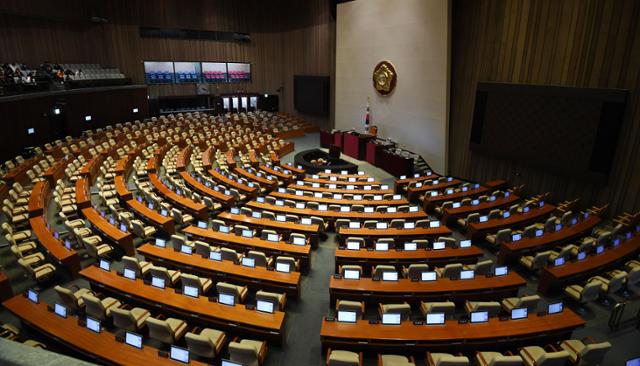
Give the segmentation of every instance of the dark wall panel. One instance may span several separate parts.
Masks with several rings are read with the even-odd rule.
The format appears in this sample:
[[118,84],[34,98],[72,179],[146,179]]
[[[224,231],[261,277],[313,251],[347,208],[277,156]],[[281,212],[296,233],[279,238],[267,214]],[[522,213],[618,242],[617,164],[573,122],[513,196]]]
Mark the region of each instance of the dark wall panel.
[[[610,203],[612,213],[640,209],[640,96],[640,2],[632,0],[527,0],[517,1],[495,0],[453,0],[453,7],[450,123],[449,136],[449,169],[451,174],[483,181],[499,177],[508,179],[512,184],[526,184],[529,192],[552,192],[555,200],[581,197],[584,205]],[[477,83],[482,81],[597,88],[626,89],[630,92],[608,184],[604,187],[513,162],[473,154],[469,149]]]

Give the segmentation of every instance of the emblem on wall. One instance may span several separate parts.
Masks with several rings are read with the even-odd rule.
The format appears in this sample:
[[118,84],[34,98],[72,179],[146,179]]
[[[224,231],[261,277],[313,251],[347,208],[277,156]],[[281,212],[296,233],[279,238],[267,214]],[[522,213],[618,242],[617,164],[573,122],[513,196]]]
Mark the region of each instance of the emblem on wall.
[[394,67],[390,62],[386,61],[380,61],[374,69],[372,78],[374,87],[377,92],[381,95],[385,96],[391,94],[395,88],[397,79],[397,74]]

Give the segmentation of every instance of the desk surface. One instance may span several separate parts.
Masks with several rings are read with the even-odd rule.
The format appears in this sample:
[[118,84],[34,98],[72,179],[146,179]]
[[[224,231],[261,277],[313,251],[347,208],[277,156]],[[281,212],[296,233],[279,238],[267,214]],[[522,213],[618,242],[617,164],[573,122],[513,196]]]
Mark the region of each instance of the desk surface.
[[[77,318],[70,316],[66,318],[62,318],[47,310],[47,305],[42,301],[38,304],[33,303],[20,294],[4,302],[5,308],[26,323],[75,350],[89,354],[108,363],[145,366],[150,365],[162,365],[175,366],[177,362],[167,358],[159,357],[157,349],[144,345],[142,349],[136,349],[124,343],[116,342],[114,334],[106,331],[96,333],[78,325]],[[190,364],[197,365],[205,365],[205,364],[191,359]]]
[[28,201],[28,206],[27,206],[30,217],[41,215],[46,211],[44,207],[48,204],[47,199],[50,193],[50,186],[48,181],[40,181],[35,183],[33,187],[30,195]]
[[431,179],[435,179],[440,177],[441,176],[432,172],[432,174],[423,176],[415,177],[409,177],[402,179],[396,179],[395,182],[396,185],[401,184],[407,184],[413,182],[417,182],[426,180]]
[[[394,193],[394,189],[380,189],[372,186],[370,190],[362,189],[343,189],[339,188],[317,187],[313,187],[309,185],[305,185],[301,186],[296,184],[291,184],[287,187],[296,190],[302,190],[320,192],[338,193],[347,194],[381,194]],[[331,182],[332,184],[336,182]]]
[[489,188],[484,186],[480,186],[479,188],[472,189],[465,191],[461,191],[450,194],[445,194],[434,196],[425,195],[423,203],[426,208],[439,204],[446,201],[453,201],[482,194],[489,192]]
[[445,222],[452,218],[470,214],[471,213],[485,211],[505,206],[514,203],[521,198],[514,194],[511,194],[507,197],[497,198],[493,201],[488,201],[482,202],[477,205],[468,205],[457,208],[448,207],[444,209]]
[[170,308],[175,311],[213,320],[223,325],[227,323],[227,327],[242,326],[252,329],[259,329],[264,332],[273,332],[282,338],[285,313],[278,311],[271,314],[246,309],[244,305],[238,303],[233,307],[209,301],[207,297],[203,296],[195,298],[176,293],[172,288],[160,289],[144,283],[142,279],[131,280],[118,275],[114,271],[106,272],[95,266],[91,266],[79,272],[83,277],[92,283],[101,285],[119,293],[136,297],[144,301]]
[[234,188],[249,195],[255,195],[258,191],[258,187],[250,187],[246,185],[239,183],[235,180],[223,175],[219,172],[214,169],[207,170],[211,176],[216,180],[226,185],[230,188]]
[[495,342],[505,338],[541,338],[541,340],[558,333],[566,333],[584,325],[586,321],[566,307],[563,313],[539,317],[532,313],[527,319],[501,321],[496,317],[490,318],[487,323],[477,324],[459,324],[457,320],[449,320],[443,325],[436,326],[416,325],[406,321],[399,325],[369,324],[368,320],[359,320],[355,323],[331,322],[324,320],[321,329],[321,338],[324,346],[329,346],[332,341],[352,342],[365,346],[371,342],[371,348],[377,345],[388,346],[395,344],[407,345],[407,341],[420,343],[412,346],[427,346],[431,344],[443,343],[452,349],[457,349],[465,344],[469,347],[474,347],[482,343],[492,343],[495,348]]
[[208,187],[204,184],[200,182],[186,171],[183,171],[179,173],[186,183],[186,184],[190,186],[201,193],[213,198],[226,204],[229,204],[233,202],[235,198],[231,195],[227,195],[222,192],[217,191],[210,187]]
[[451,181],[447,181],[447,179],[439,178],[437,184],[430,184],[428,185],[424,184],[420,187],[408,187],[407,194],[410,198],[410,199],[417,198],[418,195],[431,190],[437,190],[455,186],[464,183],[463,181],[456,179],[452,179]]
[[131,199],[126,202],[128,207],[135,211],[138,215],[143,217],[144,221],[148,222],[157,227],[170,234],[176,234],[175,223],[173,217],[169,216],[164,216],[157,211],[148,208],[144,203],[140,202],[135,199]]
[[326,211],[312,210],[307,208],[303,209],[298,209],[290,207],[273,205],[266,203],[262,203],[255,201],[251,201],[246,204],[246,206],[254,209],[258,209],[297,215],[304,216],[317,216],[326,220],[345,219],[360,219],[381,220],[404,219],[425,219],[429,216],[424,211],[420,210],[416,212],[398,212],[394,213],[380,212],[367,213],[361,212],[350,212]]
[[278,177],[283,180],[287,181],[291,180],[295,178],[295,175],[291,174],[288,174],[283,171],[272,169],[274,168],[264,165],[259,165],[259,169],[267,173]]
[[393,250],[385,251],[371,251],[364,249],[357,250],[341,249],[336,249],[335,257],[337,261],[349,259],[358,260],[365,262],[369,260],[378,261],[386,261],[390,262],[397,261],[404,261],[408,262],[413,261],[428,262],[443,259],[450,259],[468,257],[479,257],[485,253],[475,245],[468,248],[447,248],[440,250],[426,250],[422,248],[414,251],[408,251],[404,250],[400,251]]
[[177,205],[194,213],[200,218],[206,218],[208,213],[207,212],[207,206],[203,204],[194,202],[194,201],[188,198],[178,194],[170,189],[161,182],[158,176],[154,173],[148,174],[149,180],[153,187],[157,190],[159,194],[166,198],[170,201]]
[[542,207],[532,208],[529,212],[511,215],[510,217],[506,218],[491,219],[486,222],[480,223],[473,223],[469,224],[470,231],[477,232],[495,231],[499,229],[522,224],[530,221],[539,219],[552,213],[557,208],[553,205],[547,203]]
[[443,225],[437,228],[426,228],[404,229],[389,228],[385,229],[367,229],[369,228],[352,229],[344,227],[340,228],[338,232],[341,236],[347,237],[351,236],[362,237],[395,237],[404,236],[408,237],[429,236],[444,236],[451,235],[452,231],[447,227]]
[[61,241],[55,238],[52,232],[48,230],[43,216],[38,216],[33,218],[29,219],[31,229],[42,247],[58,262],[68,267],[71,273],[75,275],[80,269],[80,260],[76,251],[66,249]]
[[96,228],[114,242],[120,245],[125,251],[127,255],[133,255],[134,253],[132,234],[128,232],[126,233],[121,231],[117,228],[109,223],[107,219],[101,216],[99,212],[92,207],[87,207],[89,208],[82,209],[82,213],[87,220]]
[[190,255],[175,251],[171,248],[162,248],[147,243],[138,248],[138,253],[148,258],[161,259],[166,262],[172,262],[177,268],[182,267],[193,268],[199,272],[204,273],[214,273],[241,279],[242,281],[250,286],[254,285],[259,287],[264,284],[271,285],[282,288],[292,287],[296,293],[300,283],[300,272],[281,273],[276,271],[268,270],[264,267],[257,266],[252,268],[243,266],[229,261],[216,261],[204,258],[198,255]]
[[517,242],[501,243],[498,259],[498,263],[504,263],[510,258],[519,256],[520,254],[535,250],[539,250],[549,245],[554,245],[581,235],[586,232],[592,229],[601,222],[601,218],[593,215],[585,220],[581,220],[572,226],[564,227],[561,230],[550,233],[544,233],[541,237],[525,238]]
[[259,176],[242,168],[236,167],[233,171],[251,181],[255,182],[261,185],[261,186],[273,188],[278,185],[278,181],[274,179],[275,180],[270,180],[264,176]]
[[320,197],[316,197],[303,195],[301,196],[289,193],[272,192],[268,195],[279,198],[297,201],[315,202],[328,204],[349,205],[361,205],[365,206],[384,205],[390,206],[407,205],[411,204],[406,199],[394,200],[359,200],[339,199]]
[[356,182],[350,182],[343,180],[338,179],[334,181],[328,179],[316,178],[306,177],[302,180],[305,182],[305,185],[313,183],[328,184],[335,184],[338,186],[354,185],[354,186],[377,185],[384,184],[379,181],[373,181],[369,182],[365,180],[363,181],[356,178]]
[[261,218],[255,218],[240,214],[235,214],[226,211],[219,214],[216,218],[248,224],[250,225],[289,231],[298,233],[315,234],[319,234],[319,224],[314,224],[308,225],[291,222],[283,222]]

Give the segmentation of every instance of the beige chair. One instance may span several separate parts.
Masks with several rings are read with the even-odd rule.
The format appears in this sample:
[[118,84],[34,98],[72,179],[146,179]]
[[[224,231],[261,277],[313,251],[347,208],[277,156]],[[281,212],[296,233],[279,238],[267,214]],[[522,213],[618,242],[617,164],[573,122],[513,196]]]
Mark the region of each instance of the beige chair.
[[204,328],[199,334],[188,332],[186,333],[185,338],[190,353],[206,358],[212,359],[217,357],[221,352],[226,340],[226,336],[225,333],[214,329]]
[[129,310],[124,308],[119,307],[117,308],[111,308],[111,318],[112,316],[114,326],[120,329],[132,331],[138,332],[142,328],[145,323],[145,320],[150,316],[150,312],[146,309],[135,307]]
[[274,309],[277,309],[283,312],[286,305],[286,293],[276,293],[259,290],[256,294],[256,301],[260,300],[270,302],[274,304]]
[[201,256],[205,258],[209,258],[212,248],[209,244],[199,240],[195,240],[197,241],[194,241],[194,251],[196,254]]
[[122,260],[124,269],[129,269],[134,271],[136,275],[136,279],[144,276],[148,273],[152,266],[152,262],[140,261],[136,257],[124,256],[123,255]]
[[426,357],[426,364],[429,366],[469,366],[469,359],[465,356],[457,356],[445,353],[433,353],[427,352]]
[[276,267],[278,263],[288,264],[291,271],[300,271],[300,262],[299,260],[289,256],[277,256],[275,262]]
[[426,264],[411,264],[407,267],[403,267],[403,277],[415,280],[417,279],[421,279],[421,273],[424,272],[429,271],[429,266]]
[[86,314],[98,320],[103,321],[110,317],[112,309],[118,308],[121,306],[121,302],[113,298],[109,297],[102,299],[100,299],[92,294],[85,293],[81,297],[84,302]]
[[477,275],[484,275],[493,274],[494,270],[494,263],[491,259],[487,259],[485,260],[479,260],[476,264],[472,264],[464,267],[467,269],[472,270],[473,270],[476,276]]
[[10,234],[12,238],[15,242],[21,242],[30,239],[32,235],[32,231],[30,230],[24,230],[15,232],[13,231],[13,227],[6,222],[5,222],[3,223],[2,224],[2,228],[5,234]]
[[180,278],[181,272],[178,270],[169,270],[166,268],[152,265],[150,269],[151,276],[159,278],[164,280],[166,286],[171,286],[175,285]]
[[362,366],[363,358],[362,352],[358,353],[349,351],[339,350],[332,350],[330,347],[327,351],[326,362],[326,366]]
[[372,277],[377,277],[382,278],[383,274],[383,272],[397,272],[395,267],[391,265],[377,265],[372,268]]
[[465,303],[465,309],[467,313],[475,312],[480,311],[487,311],[489,316],[490,317],[497,316],[500,311],[501,307],[500,303],[496,301],[468,301],[468,299]]
[[504,310],[510,313],[512,309],[518,308],[522,308],[526,307],[529,312],[533,312],[537,307],[538,303],[540,299],[540,296],[536,294],[537,295],[532,295],[520,297],[506,298],[502,300],[501,305]]
[[157,232],[156,228],[152,226],[146,226],[139,220],[131,220],[132,230],[135,235],[141,238],[147,238],[153,235]]
[[526,366],[563,366],[571,358],[568,352],[563,350],[556,352],[547,352],[544,348],[537,346],[528,346],[520,349],[519,353],[523,360]]
[[187,323],[181,319],[169,318],[162,320],[150,316],[145,319],[145,323],[149,330],[149,337],[165,344],[173,344],[184,336],[187,330]]
[[37,282],[41,282],[46,280],[52,277],[55,273],[56,268],[52,264],[48,263],[40,265],[36,267],[30,266],[23,258],[18,258],[18,262],[20,266],[24,269],[27,275],[33,280]]
[[24,255],[23,253],[17,245],[11,245],[10,248],[11,251],[14,255],[16,259],[21,259],[27,264],[32,267],[37,266],[42,263],[45,259],[44,255],[38,252],[31,254]]
[[57,285],[54,288],[54,289],[60,298],[64,306],[76,312],[84,309],[85,305],[84,301],[82,296],[86,294],[93,295],[94,293],[89,289],[83,288],[79,288],[74,291],[64,287]]
[[234,341],[230,342],[228,348],[231,361],[237,362],[247,366],[261,366],[267,354],[267,343],[264,341],[251,340],[245,339],[238,341],[238,339],[234,339]]
[[420,310],[424,317],[425,315],[432,313],[444,313],[446,318],[452,318],[455,312],[455,303],[448,301],[442,302],[421,302],[420,306]]
[[501,353],[497,352],[476,352],[476,364],[479,366],[519,366],[523,365],[523,361],[521,356],[517,355],[505,355]]
[[378,361],[377,366],[416,366],[415,359],[412,355],[408,357],[403,355],[387,354],[378,354]]
[[9,243],[9,244],[13,246],[17,246],[18,249],[22,254],[33,251],[38,247],[37,243],[33,241],[19,242],[13,239],[14,238],[10,235],[8,233],[5,237]]
[[553,252],[551,251],[542,251],[544,252],[539,252],[534,255],[536,256],[523,256],[519,259],[519,263],[530,270],[537,270],[545,266],[548,262],[550,257]]
[[588,282],[596,281],[600,282],[601,286],[601,291],[604,293],[615,293],[621,290],[624,286],[628,275],[627,272],[620,270],[614,270],[606,274],[606,277],[602,275],[595,276],[589,279]]
[[600,281],[593,281],[581,286],[576,284],[565,287],[564,291],[565,295],[577,302],[583,304],[597,300],[599,298],[601,287],[602,285]]
[[225,282],[218,282],[216,285],[216,289],[218,293],[230,294],[235,296],[235,303],[243,303],[247,297],[248,291],[247,286],[243,286],[235,285]]
[[452,278],[456,278],[460,276],[460,272],[462,271],[463,267],[463,265],[459,263],[453,263],[451,264],[447,264],[445,267],[441,268],[437,268],[436,271],[439,277]]
[[409,319],[411,315],[411,309],[410,305],[406,302],[402,303],[392,304],[384,304],[380,303],[378,311],[381,318],[383,314],[401,314],[401,322]]
[[355,301],[341,300],[337,299],[336,302],[336,311],[349,311],[356,312],[356,316],[358,319],[362,319],[364,315],[365,311],[365,302]]
[[501,229],[494,235],[487,235],[486,240],[490,243],[495,245],[498,246],[504,243],[508,243],[511,242],[511,238],[512,230],[510,229]]
[[247,257],[253,259],[254,259],[255,265],[255,266],[264,267],[270,266],[272,265],[273,259],[269,257],[266,256],[264,252],[257,251],[252,250],[247,253]]
[[221,256],[222,260],[232,261],[233,262],[237,262],[241,260],[242,256],[243,255],[238,253],[234,250],[229,248],[223,247],[220,248]]
[[[83,238],[83,244],[86,250],[87,250],[87,254],[93,258],[97,259],[109,255],[113,251],[113,247],[105,243],[96,243],[93,241],[87,240],[94,237],[87,238]],[[99,240],[102,240],[99,238],[98,236]]]
[[194,287],[198,289],[198,294],[203,295],[207,293],[211,288],[213,284],[212,280],[208,278],[199,277],[191,274],[182,273],[180,277],[181,277],[182,286],[189,286]]
[[605,355],[611,349],[611,343],[606,341],[597,343],[590,339],[576,340],[571,339],[560,342],[560,347],[569,354],[569,357],[573,365],[585,366],[590,365],[600,365]]

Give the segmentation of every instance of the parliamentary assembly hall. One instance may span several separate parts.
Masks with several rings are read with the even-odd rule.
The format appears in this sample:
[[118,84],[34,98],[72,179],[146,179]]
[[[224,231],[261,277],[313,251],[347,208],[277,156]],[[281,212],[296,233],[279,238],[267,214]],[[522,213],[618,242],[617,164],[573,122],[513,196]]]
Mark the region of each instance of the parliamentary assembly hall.
[[640,366],[640,0],[6,0],[0,1],[0,306],[0,366],[87,366],[92,365],[187,366]]

